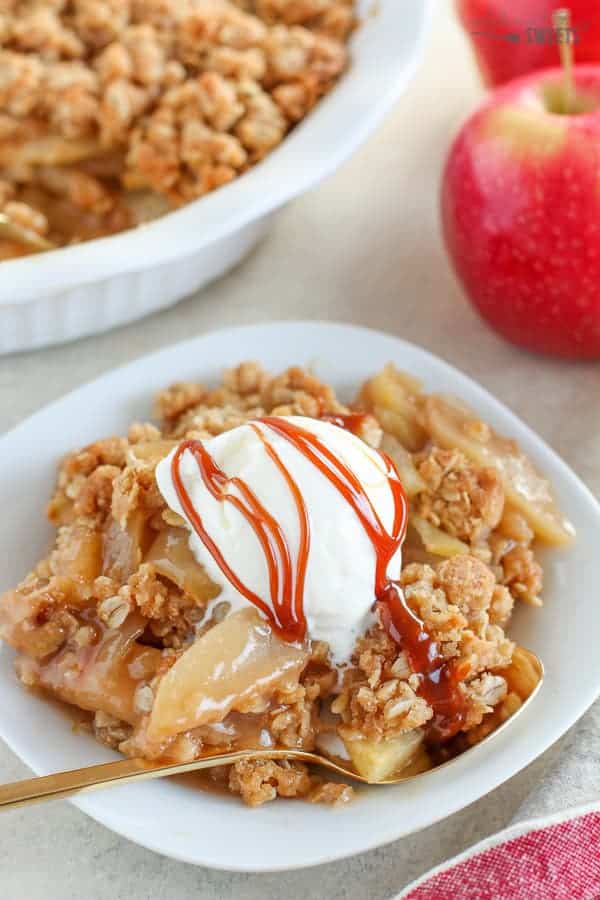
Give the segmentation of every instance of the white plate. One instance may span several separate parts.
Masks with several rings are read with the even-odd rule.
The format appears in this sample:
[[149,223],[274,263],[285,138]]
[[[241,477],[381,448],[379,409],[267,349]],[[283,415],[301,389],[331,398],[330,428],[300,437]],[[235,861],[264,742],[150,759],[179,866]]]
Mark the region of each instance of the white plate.
[[[363,790],[354,805],[338,810],[291,801],[279,801],[251,811],[236,800],[208,795],[167,781],[144,783],[84,796],[73,801],[81,810],[125,837],[172,858],[223,869],[258,872],[288,869],[327,862],[370,849],[427,826],[473,802],[522,769],[564,733],[600,693],[600,672],[597,662],[600,615],[598,603],[600,508],[590,493],[560,459],[514,415],[463,374],[419,348],[384,334],[344,325],[312,323],[278,323],[232,329],[203,336],[139,360],[81,388],[37,414],[0,440],[0,495],[3,501],[0,534],[3,561],[0,590],[16,583],[45,550],[50,533],[41,510],[51,490],[58,457],[75,446],[114,432],[124,432],[131,420],[148,417],[152,393],[169,382],[185,379],[216,379],[223,368],[246,358],[258,358],[274,371],[293,363],[310,364],[319,376],[333,383],[343,396],[351,397],[361,381],[390,360],[421,377],[429,389],[442,389],[462,397],[503,433],[515,437],[553,482],[561,505],[578,529],[578,540],[570,550],[546,553],[545,608],[519,607],[510,633],[538,653],[546,664],[547,678],[540,694],[511,728],[447,768],[409,784]],[[5,647],[0,651],[0,735],[33,770],[40,774],[114,758],[89,737],[73,734],[62,714],[18,686],[11,667],[12,652]]]
[[334,171],[366,140],[405,90],[417,66],[433,7],[432,0],[360,0],[359,7],[365,19],[351,40],[351,65],[337,86],[268,158],[232,183],[152,223],[124,233],[0,264],[0,354],[73,339],[112,328],[170,305],[219,276],[239,261],[266,232],[272,213]]

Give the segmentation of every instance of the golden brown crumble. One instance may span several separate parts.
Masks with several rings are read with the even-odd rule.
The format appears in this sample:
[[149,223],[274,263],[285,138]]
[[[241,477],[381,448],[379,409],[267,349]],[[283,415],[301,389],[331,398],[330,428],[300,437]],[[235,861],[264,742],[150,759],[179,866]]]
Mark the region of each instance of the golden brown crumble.
[[135,460],[118,473],[113,482],[112,513],[115,521],[125,528],[129,519],[136,509],[143,508],[145,512],[155,512],[163,509],[165,505],[154,478],[154,465]]
[[219,593],[207,580],[206,603],[199,604],[196,597],[182,590],[167,579],[158,575],[151,564],[142,564],[130,578],[126,587],[120,591],[119,596],[132,606],[135,605],[146,621],[149,633],[165,647],[181,648],[189,644],[195,633],[196,628],[204,617],[207,602]]
[[155,412],[161,423],[163,430],[167,431],[170,423],[174,422],[185,412],[201,403],[206,393],[206,389],[201,384],[177,383],[157,394],[155,402]]
[[[166,436],[180,439],[185,437],[204,438],[217,435],[254,418],[266,415],[294,415],[316,417],[324,413],[348,413],[350,408],[340,403],[331,387],[301,367],[292,367],[275,377],[269,377],[258,363],[248,362],[225,372],[222,387],[210,390],[201,384],[179,383],[159,393],[156,403],[156,413]],[[373,446],[378,446],[381,439],[381,430],[374,417],[368,416],[362,424],[360,436]]]
[[[23,0],[0,11],[0,180],[0,207],[19,224],[62,244],[120,231],[169,208],[199,197],[230,181],[268,154],[334,85],[348,64],[347,41],[356,23],[354,0],[325,0],[242,3],[217,0],[78,0],[68,3]],[[23,254],[24,246],[4,240],[0,245],[0,259]],[[130,190],[166,199],[163,205],[140,203],[127,195]]]
[[307,798],[311,803],[324,803],[329,805],[340,806],[344,805],[352,801],[354,797],[354,791],[351,786],[343,783],[335,782],[324,782],[322,783],[317,783],[310,792]]
[[348,803],[353,797],[353,790],[349,785],[332,782],[324,782],[318,777],[312,775],[304,764],[295,762],[263,760],[248,760],[239,762],[232,766],[229,775],[228,786],[231,792],[239,794],[247,805],[255,807],[279,797],[291,799],[306,799],[313,803],[323,803],[331,805],[342,805]]
[[[18,650],[17,673],[26,686],[38,686],[93,713],[93,731],[100,741],[127,754],[178,760],[194,759],[204,747],[234,749],[238,740],[255,747],[261,733],[278,746],[313,751],[320,733],[336,731],[345,740],[381,744],[409,734],[426,734],[434,716],[406,652],[393,641],[379,619],[357,642],[351,665],[340,675],[330,664],[328,644],[314,641],[302,671],[266,694],[257,693],[215,727],[207,724],[178,735],[164,745],[148,738],[147,724],[162,678],[193,643],[227,618],[229,604],[217,603],[219,590],[192,558],[183,521],[165,506],[154,477],[155,466],[181,438],[212,436],[259,415],[274,414],[317,415],[349,413],[330,386],[296,365],[273,377],[254,361],[226,370],[218,387],[183,382],[160,392],[155,401],[159,424],[133,423],[126,438],[105,438],[70,454],[60,463],[57,486],[47,512],[57,530],[55,546],[17,588],[0,599],[0,636]],[[539,603],[543,572],[535,557],[534,530],[525,515],[508,502],[494,468],[476,465],[457,450],[440,449],[430,437],[423,446],[424,425],[419,425],[419,450],[396,452],[400,474],[410,487],[410,514],[432,526],[433,535],[409,529],[400,581],[407,605],[437,644],[441,657],[455,665],[466,714],[457,746],[467,746],[508,717],[520,701],[509,671],[516,647],[504,632],[515,602]],[[320,780],[302,764],[262,761],[239,763],[229,771],[214,776],[251,806],[279,797],[301,797],[312,802],[345,803],[353,795],[349,786]],[[373,410],[360,422],[364,440],[389,447],[391,420]],[[92,4],[81,4],[80,11],[96,41],[110,47],[110,24]],[[157,18],[170,16],[168,2],[143,3]],[[413,389],[414,380],[396,373],[392,384]],[[90,662],[98,652],[105,661],[100,677]],[[420,404],[412,400],[406,413],[412,417]],[[360,396],[368,400],[377,377]],[[274,16],[283,9],[276,3],[269,6]]]
[[540,595],[542,588],[542,569],[535,557],[531,548],[521,545],[517,545],[502,556],[501,561],[503,573],[502,579],[504,583],[515,597],[535,606],[541,605]]
[[313,785],[307,768],[304,764],[285,761],[279,762],[268,760],[244,760],[232,765],[229,776],[229,789],[234,793],[240,794],[245,803],[253,807],[274,799],[278,796],[290,798],[306,797]]
[[120,745],[131,737],[131,727],[122,721],[112,716],[102,712],[96,712],[93,723],[93,731],[94,735],[99,742],[114,750],[118,750]]
[[419,495],[418,513],[448,533],[475,545],[487,537],[492,530],[497,527],[502,516],[504,505],[504,493],[497,475],[492,468],[477,468],[469,464],[460,451],[450,451],[433,447],[418,460],[417,468],[427,487],[426,491]]

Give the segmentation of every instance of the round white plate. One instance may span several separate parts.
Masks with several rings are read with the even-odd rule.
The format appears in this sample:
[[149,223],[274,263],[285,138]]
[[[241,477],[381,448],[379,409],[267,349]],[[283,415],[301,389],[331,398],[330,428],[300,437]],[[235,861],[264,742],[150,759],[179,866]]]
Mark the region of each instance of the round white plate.
[[[456,393],[505,434],[513,436],[552,480],[561,505],[578,530],[578,540],[571,549],[546,553],[545,608],[519,607],[510,634],[543,657],[548,676],[540,694],[517,721],[488,745],[481,746],[441,771],[396,787],[362,789],[354,805],[337,810],[295,801],[279,801],[251,811],[236,800],[209,795],[169,781],[147,782],[80,797],[73,801],[85,813],[134,842],[176,859],[223,869],[258,872],[290,869],[331,861],[373,848],[430,825],[476,800],[522,769],[559,738],[600,694],[597,648],[600,635],[600,607],[596,601],[600,572],[597,536],[600,531],[600,506],[557,455],[508,410],[461,373],[423,350],[388,335],[344,325],[320,323],[276,323],[231,329],[202,336],[147,357],[108,374],[41,411],[0,440],[0,486],[4,515],[0,518],[1,590],[17,582],[46,548],[50,533],[41,511],[50,492],[59,456],[72,448],[111,433],[124,432],[131,420],[148,418],[152,393],[170,382],[187,379],[216,380],[222,368],[248,358],[258,359],[274,371],[294,363],[309,364],[319,376],[333,383],[343,397],[351,398],[361,381],[390,360],[422,378],[427,388]],[[21,689],[12,673],[11,652],[4,646],[0,652],[0,736],[39,775],[114,758],[87,736],[73,734],[62,713]]]

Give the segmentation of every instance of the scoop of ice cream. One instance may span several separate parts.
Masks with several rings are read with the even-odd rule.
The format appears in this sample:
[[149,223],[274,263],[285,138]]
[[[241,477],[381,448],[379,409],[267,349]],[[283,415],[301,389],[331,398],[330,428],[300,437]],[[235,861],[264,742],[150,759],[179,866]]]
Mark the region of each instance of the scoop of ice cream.
[[[308,638],[328,642],[333,663],[343,664],[349,661],[356,639],[373,622],[377,553],[358,514],[331,479],[292,442],[259,419],[202,442],[202,446],[227,480],[224,490],[229,496],[243,499],[244,488],[249,488],[261,509],[275,524],[269,534],[277,530],[294,566],[302,553],[302,530],[298,494],[302,501],[310,536],[302,596]],[[173,461],[177,449],[158,464],[156,475],[158,486],[168,506],[185,519],[190,529],[190,547],[197,561],[222,590],[216,602],[228,601],[234,611],[250,602],[226,574],[227,567],[244,586],[273,610],[273,577],[258,530],[236,504],[215,496],[190,448],[179,453],[178,477],[190,503],[185,511],[173,475]],[[333,424],[303,417],[285,417],[284,421],[313,436],[354,476],[385,531],[392,533],[394,526],[396,507],[385,459],[353,434]],[[386,571],[390,579],[399,577],[402,555],[398,546]],[[205,540],[200,537],[192,519],[201,519]]]

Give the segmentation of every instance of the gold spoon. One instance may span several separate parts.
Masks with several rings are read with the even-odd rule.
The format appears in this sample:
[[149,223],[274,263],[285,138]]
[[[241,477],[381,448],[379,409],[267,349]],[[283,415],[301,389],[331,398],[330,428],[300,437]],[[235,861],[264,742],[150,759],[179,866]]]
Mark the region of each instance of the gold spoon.
[[0,212],[0,238],[2,238],[22,244],[27,247],[33,252],[42,252],[55,249],[56,245],[36,232],[17,223],[4,213]]
[[[381,781],[371,782],[343,763],[315,753],[297,750],[272,749],[250,749],[210,755],[185,763],[155,763],[139,758],[125,759],[11,783],[0,787],[0,809],[10,809],[44,800],[56,799],[113,785],[121,785],[135,781],[183,774],[218,766],[231,765],[242,760],[293,760],[320,766],[346,778],[367,784],[394,784],[424,776],[454,762],[455,757],[427,770],[409,774],[400,774]],[[523,703],[511,716],[477,744],[460,754],[465,755],[500,733],[528,706],[540,689],[544,676],[542,661],[531,651],[518,646],[511,665],[503,672],[509,684],[509,689],[520,695]]]

